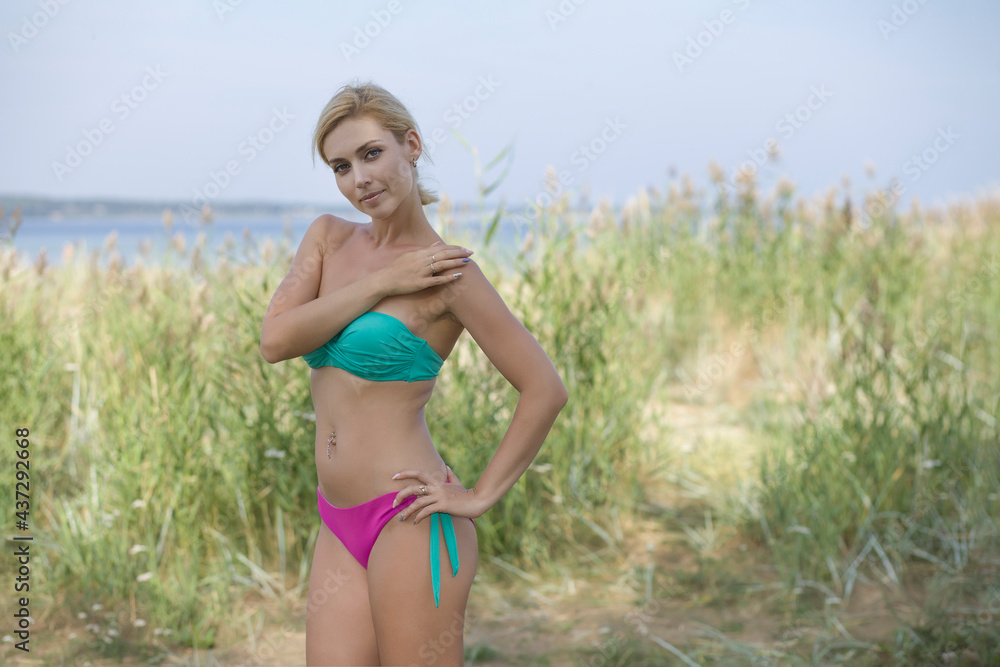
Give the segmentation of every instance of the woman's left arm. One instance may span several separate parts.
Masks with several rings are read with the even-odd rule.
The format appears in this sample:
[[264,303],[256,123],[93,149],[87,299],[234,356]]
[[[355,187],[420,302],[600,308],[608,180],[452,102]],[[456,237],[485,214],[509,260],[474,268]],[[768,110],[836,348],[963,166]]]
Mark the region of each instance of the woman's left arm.
[[567,390],[549,358],[534,337],[511,312],[474,261],[469,261],[462,269],[462,280],[450,286],[451,303],[450,310],[470,334],[493,364],[520,394],[511,422],[494,455],[470,493],[474,494],[481,508],[480,515],[496,504],[528,468],[540,449],[558,414],[568,401]]

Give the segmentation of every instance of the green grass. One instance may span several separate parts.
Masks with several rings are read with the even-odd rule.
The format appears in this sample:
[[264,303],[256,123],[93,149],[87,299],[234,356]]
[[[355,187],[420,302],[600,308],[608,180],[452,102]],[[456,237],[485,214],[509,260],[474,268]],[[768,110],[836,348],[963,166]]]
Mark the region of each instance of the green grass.
[[[889,212],[861,230],[833,195],[817,205],[797,199],[788,184],[767,195],[748,186],[731,196],[718,184],[716,193],[697,192],[686,182],[639,194],[620,212],[600,209],[578,219],[563,198],[543,211],[522,251],[506,257],[488,243],[469,246],[510,307],[546,349],[570,390],[570,399],[534,464],[508,494],[477,523],[481,552],[522,570],[555,573],[565,564],[617,562],[621,522],[646,499],[642,482],[659,473],[669,441],[653,449],[640,435],[645,409],[657,387],[677,385],[692,404],[714,400],[721,376],[748,356],[771,361],[770,388],[807,378],[784,405],[758,398],[761,433],[770,443],[745,481],[751,492],[714,505],[731,513],[714,519],[763,549],[784,586],[787,609],[836,614],[862,576],[890,588],[904,586],[911,567],[929,567],[935,594],[922,622],[906,625],[876,648],[830,639],[801,652],[774,652],[790,660],[838,660],[863,654],[876,661],[938,659],[952,649],[996,660],[997,624],[975,620],[1000,613],[996,560],[1000,493],[1000,207],[990,199],[943,211]],[[249,240],[229,246],[209,269],[202,258],[213,249],[177,247],[155,268],[79,256],[61,268],[21,267],[1,248],[0,351],[1,424],[31,429],[32,532],[44,547],[43,566],[34,571],[42,598],[72,614],[103,604],[102,629],[118,628],[112,642],[95,641],[110,656],[151,641],[155,628],[173,628],[172,641],[205,648],[242,630],[239,601],[247,595],[302,597],[315,535],[313,439],[307,368],[297,361],[270,366],[258,354],[260,318],[295,248]],[[458,343],[428,408],[428,425],[445,460],[469,482],[484,468],[508,425],[517,397],[467,334]],[[727,581],[744,582],[707,555],[689,580],[727,601]],[[715,637],[690,650],[718,664],[768,652]],[[642,664],[650,645],[613,646],[603,664]],[[0,506],[0,522],[13,526],[10,503]],[[0,492],[12,498],[12,476],[4,477]]]

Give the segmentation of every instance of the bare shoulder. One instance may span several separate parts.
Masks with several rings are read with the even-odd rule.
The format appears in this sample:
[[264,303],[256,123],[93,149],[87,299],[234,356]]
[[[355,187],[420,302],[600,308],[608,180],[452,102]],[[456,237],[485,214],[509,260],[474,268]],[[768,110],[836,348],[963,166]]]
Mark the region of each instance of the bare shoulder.
[[358,225],[329,214],[325,214],[317,217],[308,227],[293,258],[288,273],[276,291],[269,313],[276,315],[292,305],[299,305],[313,299],[317,298],[322,277],[324,261],[351,237]]
[[466,283],[468,287],[474,289],[493,288],[492,284],[475,259],[470,258],[470,261],[461,267],[462,279],[469,279]]
[[303,237],[302,244],[314,246],[318,250],[320,255],[326,255],[328,251],[334,250],[342,245],[362,226],[358,223],[351,222],[331,214],[321,214],[308,227]]
[[474,258],[461,267],[462,276],[448,286],[450,310],[452,316],[474,335],[475,324],[488,320],[504,319],[510,321],[513,316],[492,284]]

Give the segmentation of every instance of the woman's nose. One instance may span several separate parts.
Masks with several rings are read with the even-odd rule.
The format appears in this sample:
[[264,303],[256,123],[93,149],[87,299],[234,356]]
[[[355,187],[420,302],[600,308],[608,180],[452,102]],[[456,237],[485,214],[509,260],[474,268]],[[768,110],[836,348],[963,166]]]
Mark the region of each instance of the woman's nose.
[[363,168],[356,167],[354,171],[355,177],[356,186],[360,188],[365,186],[371,182],[371,180],[366,170]]

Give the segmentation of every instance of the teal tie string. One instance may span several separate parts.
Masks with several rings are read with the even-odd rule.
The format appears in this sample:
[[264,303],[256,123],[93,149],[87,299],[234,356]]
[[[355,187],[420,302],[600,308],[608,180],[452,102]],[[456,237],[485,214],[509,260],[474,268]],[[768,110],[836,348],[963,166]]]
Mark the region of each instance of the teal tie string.
[[450,560],[452,567],[452,577],[457,576],[459,565],[457,549],[457,545],[452,518],[449,514],[441,513],[440,518],[444,532],[446,544],[448,551]]
[[439,541],[439,526],[443,525],[444,535],[447,549],[452,567],[452,577],[457,576],[459,565],[456,540],[452,518],[448,513],[433,513],[431,517],[430,542],[430,555],[432,584],[435,602],[435,606],[439,607],[440,590]]
[[436,566],[439,556],[438,536],[439,528],[439,524],[438,513],[433,513],[431,517],[430,552],[430,560],[432,584],[435,602],[435,606],[439,607],[440,585],[440,577],[438,569]]

